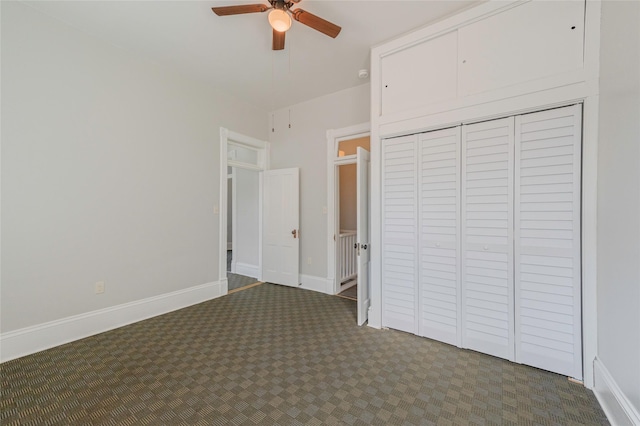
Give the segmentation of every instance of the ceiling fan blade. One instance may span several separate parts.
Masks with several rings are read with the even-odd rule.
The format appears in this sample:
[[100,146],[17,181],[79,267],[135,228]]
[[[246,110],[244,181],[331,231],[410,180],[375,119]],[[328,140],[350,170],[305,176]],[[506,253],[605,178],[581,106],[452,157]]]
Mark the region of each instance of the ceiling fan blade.
[[341,27],[336,25],[317,16],[305,11],[301,9],[290,10],[295,20],[300,22],[308,26],[333,38],[337,37],[341,30]]
[[272,50],[283,50],[285,45],[285,32],[281,32],[274,30],[273,31],[273,35]]
[[264,4],[250,4],[248,5],[225,6],[219,7],[212,7],[212,11],[219,16],[226,16],[231,15],[251,13],[264,12],[271,8]]

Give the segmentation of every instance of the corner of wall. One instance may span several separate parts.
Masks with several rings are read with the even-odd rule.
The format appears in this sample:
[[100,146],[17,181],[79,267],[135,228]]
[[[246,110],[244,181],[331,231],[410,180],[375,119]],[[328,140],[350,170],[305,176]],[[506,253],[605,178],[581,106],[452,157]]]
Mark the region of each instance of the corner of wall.
[[616,425],[640,425],[640,415],[631,402],[622,391],[601,360],[597,358],[594,361],[594,372],[595,380],[594,393],[607,417],[611,424]]

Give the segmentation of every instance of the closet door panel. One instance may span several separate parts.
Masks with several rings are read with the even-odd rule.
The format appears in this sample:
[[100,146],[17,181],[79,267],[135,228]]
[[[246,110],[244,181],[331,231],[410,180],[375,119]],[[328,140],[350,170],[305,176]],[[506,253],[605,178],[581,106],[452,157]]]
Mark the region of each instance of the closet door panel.
[[420,335],[455,345],[460,346],[460,323],[459,234],[460,174],[460,127],[420,134],[419,139],[419,251],[420,255],[419,270],[419,310],[420,314],[419,329]]
[[516,361],[580,379],[582,374],[581,326],[580,223],[581,107],[578,105],[516,117],[515,232],[515,291]]
[[510,360],[514,360],[513,281],[513,209],[514,121],[513,117],[504,119],[462,126],[462,221],[461,225],[462,243],[462,346]]
[[417,278],[418,258],[417,237],[418,233],[417,166],[418,137],[414,135],[386,140],[382,143],[382,289],[382,326],[417,334],[418,316]]

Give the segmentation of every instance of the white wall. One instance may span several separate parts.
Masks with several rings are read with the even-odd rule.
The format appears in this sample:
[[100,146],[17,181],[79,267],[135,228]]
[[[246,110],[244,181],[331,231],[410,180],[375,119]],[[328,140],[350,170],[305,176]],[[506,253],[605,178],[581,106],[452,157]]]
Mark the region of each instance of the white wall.
[[[2,258],[1,319],[4,332],[211,282],[218,278],[218,217],[212,213],[219,196],[219,126],[266,140],[266,111],[258,111],[250,104],[212,93],[200,82],[190,81],[140,57],[87,36],[20,3],[2,2]],[[106,280],[106,293],[94,295],[94,282]]]
[[[327,278],[327,216],[323,212],[327,197],[327,188],[326,163],[327,151],[326,130],[345,127],[369,121],[370,113],[370,84],[365,84],[348,89],[275,111],[268,117],[273,118],[273,132],[269,133],[269,140],[271,144],[271,169],[294,167],[300,167],[300,252],[301,274]],[[291,119],[289,128],[289,111]],[[311,257],[311,264],[307,263]]]
[[603,1],[602,6],[600,92],[600,111],[598,153],[598,295],[598,357],[636,411],[640,412],[640,178],[640,31],[638,25],[640,21],[640,3],[624,1]]
[[339,230],[356,230],[357,224],[357,168],[356,164],[351,164],[347,165],[339,166],[340,216]]

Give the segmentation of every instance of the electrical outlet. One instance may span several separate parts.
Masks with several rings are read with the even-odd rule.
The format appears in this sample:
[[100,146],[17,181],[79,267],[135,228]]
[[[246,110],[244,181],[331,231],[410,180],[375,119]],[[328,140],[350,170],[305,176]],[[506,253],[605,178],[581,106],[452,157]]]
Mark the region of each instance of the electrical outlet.
[[310,257],[308,257],[307,262],[308,265],[311,265],[312,263],[312,258]]
[[215,214],[219,214],[219,206],[217,205],[215,205],[213,209],[213,213]]
[[104,293],[105,289],[105,283],[104,281],[100,281],[95,283],[95,294],[100,294]]
[[327,206],[323,206],[323,214],[327,214],[328,212]]

